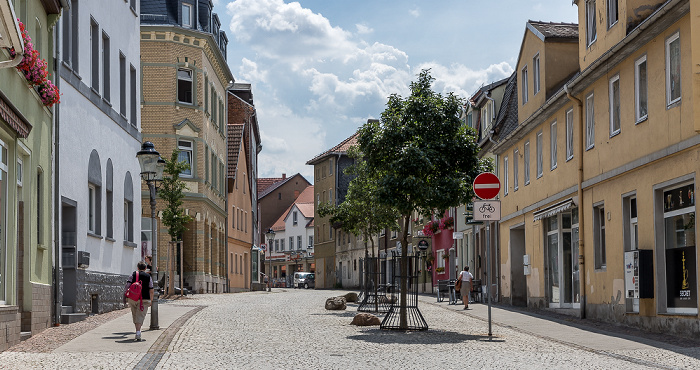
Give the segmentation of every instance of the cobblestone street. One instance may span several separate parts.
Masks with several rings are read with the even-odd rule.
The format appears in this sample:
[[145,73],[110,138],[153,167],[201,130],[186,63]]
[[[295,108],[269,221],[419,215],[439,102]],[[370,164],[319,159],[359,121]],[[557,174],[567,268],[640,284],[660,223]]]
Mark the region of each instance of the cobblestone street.
[[[429,331],[404,333],[380,330],[376,327],[357,327],[349,325],[358,305],[351,303],[346,311],[325,311],[324,299],[346,292],[282,289],[274,289],[271,293],[261,292],[215,295],[196,295],[191,298],[162,302],[160,308],[161,330],[144,331],[144,342],[132,342],[133,330],[128,311],[124,310],[91,318],[98,321],[92,324],[74,324],[50,329],[0,354],[0,367],[21,369],[58,368],[126,369],[139,368],[176,369],[318,369],[339,368],[412,369],[437,367],[446,369],[469,368],[533,369],[538,368],[618,369],[675,368],[696,369],[700,367],[700,347],[639,338],[617,333],[610,335],[595,329],[587,330],[498,308],[493,311],[493,337],[489,339],[484,305],[472,304],[473,310],[463,311],[461,307],[435,302],[434,297],[420,296],[420,308],[430,327]],[[70,335],[65,333],[72,330],[81,331]],[[540,334],[549,331],[553,336]]]

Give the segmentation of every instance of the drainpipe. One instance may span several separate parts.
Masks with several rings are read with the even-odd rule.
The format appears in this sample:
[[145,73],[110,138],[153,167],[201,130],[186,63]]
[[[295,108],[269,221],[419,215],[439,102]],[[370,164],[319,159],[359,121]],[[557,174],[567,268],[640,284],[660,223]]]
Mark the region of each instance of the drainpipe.
[[579,129],[581,140],[578,150],[578,181],[577,186],[579,225],[578,241],[579,245],[579,268],[580,300],[580,318],[586,318],[586,296],[585,273],[586,275],[584,256],[584,235],[583,231],[584,221],[583,193],[582,184],[584,175],[583,168],[583,154],[585,142],[584,134],[583,109],[582,101],[571,94],[568,85],[563,86],[568,98],[577,104],[579,111]]
[[[59,132],[60,124],[59,115],[60,109],[58,104],[54,109],[54,130],[53,135],[54,149],[54,169],[53,173],[54,179],[54,200],[53,204],[54,208],[54,265],[53,278],[54,308],[55,312],[53,326],[59,326],[61,321],[60,318],[62,301],[59,297],[60,291],[59,287],[60,277],[60,262],[61,250],[60,246],[61,238],[59,227],[60,201],[59,174],[59,159],[60,155],[59,146]],[[55,40],[54,44],[55,56],[53,68],[56,87],[60,90],[60,77],[58,71],[58,65],[60,58],[61,45],[59,43],[59,33],[54,25],[54,34]],[[63,11],[68,11],[64,6]]]

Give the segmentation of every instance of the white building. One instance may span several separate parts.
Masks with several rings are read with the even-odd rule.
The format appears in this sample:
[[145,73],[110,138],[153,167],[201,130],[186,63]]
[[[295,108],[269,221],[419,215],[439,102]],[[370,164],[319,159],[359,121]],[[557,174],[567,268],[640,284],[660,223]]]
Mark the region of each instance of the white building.
[[62,95],[58,109],[59,121],[55,135],[55,173],[58,178],[56,237],[61,246],[62,304],[82,313],[102,313],[122,307],[122,292],[128,275],[136,269],[136,263],[148,252],[142,248],[140,231],[141,195],[140,167],[135,156],[141,145],[140,122],[140,24],[139,15],[140,1],[96,1],[72,0],[70,9],[65,9],[58,28],[59,43],[57,47],[59,85]]

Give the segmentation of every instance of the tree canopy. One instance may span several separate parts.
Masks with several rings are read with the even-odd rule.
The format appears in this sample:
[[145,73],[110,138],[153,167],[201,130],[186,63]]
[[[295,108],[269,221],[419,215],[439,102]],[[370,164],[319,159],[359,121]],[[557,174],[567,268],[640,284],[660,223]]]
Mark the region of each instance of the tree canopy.
[[164,172],[168,176],[164,176],[158,194],[166,203],[166,208],[163,210],[162,219],[163,224],[168,228],[168,233],[171,237],[171,241],[177,241],[181,240],[182,233],[187,230],[185,225],[191,221],[192,217],[185,214],[185,211],[181,207],[183,203],[185,184],[179,177],[180,173],[190,168],[189,164],[184,161],[178,161],[178,152],[176,149],[172,154],[170,160],[166,160]]

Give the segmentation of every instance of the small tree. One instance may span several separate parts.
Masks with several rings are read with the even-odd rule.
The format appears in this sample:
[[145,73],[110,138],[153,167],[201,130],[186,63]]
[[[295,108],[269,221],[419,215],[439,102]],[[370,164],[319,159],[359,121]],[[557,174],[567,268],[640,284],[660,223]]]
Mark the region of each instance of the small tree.
[[488,162],[477,159],[478,147],[472,130],[461,124],[459,117],[462,101],[452,93],[444,97],[431,89],[433,79],[427,70],[423,70],[410,86],[411,94],[406,99],[396,94],[390,96],[380,121],[370,121],[361,128],[358,143],[376,191],[376,201],[383,205],[393,207],[399,215],[402,224],[400,269],[402,278],[400,284],[400,329],[408,329],[406,302],[408,286],[407,276],[408,230],[411,215],[414,211],[427,216],[436,210],[441,214],[450,207],[468,203],[473,196],[472,181],[477,174],[488,167]]
[[[186,184],[179,177],[181,172],[191,168],[187,162],[178,160],[179,151],[175,150],[171,155],[170,160],[166,160],[164,172],[167,175],[163,178],[158,194],[166,203],[166,207],[162,213],[162,222],[168,229],[168,233],[171,238],[171,244],[182,240],[182,235],[187,229],[186,224],[192,220],[191,216],[187,215],[182,207]],[[183,285],[183,267],[181,263],[180,270],[180,276],[181,282],[180,287],[182,293]],[[182,256],[182,246],[181,245],[180,252]]]

